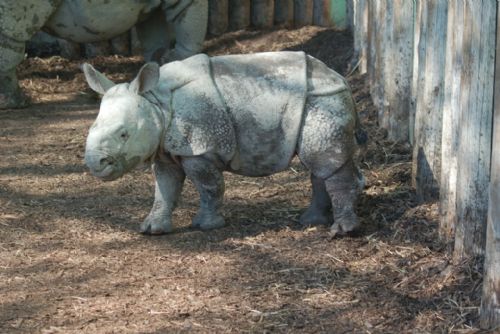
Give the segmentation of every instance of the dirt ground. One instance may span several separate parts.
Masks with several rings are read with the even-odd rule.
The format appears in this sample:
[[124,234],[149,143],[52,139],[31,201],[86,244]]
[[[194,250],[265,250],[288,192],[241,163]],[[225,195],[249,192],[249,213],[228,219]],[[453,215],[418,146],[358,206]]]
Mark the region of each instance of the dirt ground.
[[[248,178],[226,174],[226,197],[224,211],[228,226],[207,233],[189,228],[190,220],[196,213],[198,196],[189,182],[185,186],[180,205],[174,215],[175,233],[163,236],[144,236],[138,233],[139,223],[148,213],[153,201],[153,182],[149,171],[135,171],[119,180],[105,184],[88,174],[82,160],[86,134],[97,113],[99,100],[86,86],[77,63],[56,57],[26,59],[19,71],[21,83],[35,103],[27,109],[0,111],[0,333],[248,333],[476,333],[482,269],[468,263],[453,266],[445,245],[437,239],[437,208],[435,204],[417,205],[410,183],[410,149],[407,145],[388,142],[376,124],[376,112],[371,104],[364,77],[349,73],[353,42],[349,34],[322,28],[306,27],[298,30],[254,31],[233,33],[206,41],[206,51],[210,54],[280,50],[304,50],[322,60],[342,74],[348,75],[363,123],[371,138],[361,166],[368,181],[357,209],[363,223],[360,231],[347,237],[331,238],[326,227],[302,228],[298,223],[299,214],[306,208],[311,194],[307,171],[296,161],[286,172],[264,178]],[[143,63],[141,57],[127,58],[111,56],[89,60],[117,81],[129,80]]]

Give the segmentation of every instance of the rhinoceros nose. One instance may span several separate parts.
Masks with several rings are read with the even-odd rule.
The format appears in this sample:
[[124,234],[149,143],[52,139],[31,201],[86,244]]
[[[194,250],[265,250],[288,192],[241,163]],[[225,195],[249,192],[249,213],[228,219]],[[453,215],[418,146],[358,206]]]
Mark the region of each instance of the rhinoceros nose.
[[99,172],[103,170],[105,168],[109,166],[114,164],[114,159],[108,156],[104,156],[95,152],[87,152],[85,155],[85,163],[90,170],[95,172]]
[[99,162],[101,168],[104,168],[110,165],[112,165],[114,164],[114,160],[109,157],[107,157],[100,159]]

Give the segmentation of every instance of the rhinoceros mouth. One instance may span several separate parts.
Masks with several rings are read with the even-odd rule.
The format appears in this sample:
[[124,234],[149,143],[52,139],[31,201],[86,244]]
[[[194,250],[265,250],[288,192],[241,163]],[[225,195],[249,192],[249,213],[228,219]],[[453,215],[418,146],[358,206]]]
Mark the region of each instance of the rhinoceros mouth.
[[112,165],[114,166],[108,166],[103,169],[99,171],[95,170],[90,170],[92,174],[93,175],[105,181],[110,181],[115,180],[122,176],[123,174],[123,170],[120,166],[116,165]]

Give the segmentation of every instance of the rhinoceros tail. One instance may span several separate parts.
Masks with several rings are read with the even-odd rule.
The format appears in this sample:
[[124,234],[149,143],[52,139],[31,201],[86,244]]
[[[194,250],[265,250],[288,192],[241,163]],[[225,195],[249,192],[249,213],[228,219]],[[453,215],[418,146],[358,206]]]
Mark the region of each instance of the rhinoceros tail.
[[368,135],[366,131],[363,128],[359,127],[355,130],[355,134],[356,142],[361,146],[366,144],[368,140]]
[[362,127],[357,110],[355,110],[355,129],[354,133],[356,140],[357,144],[361,146],[365,146],[367,143],[368,139],[368,135],[365,129]]

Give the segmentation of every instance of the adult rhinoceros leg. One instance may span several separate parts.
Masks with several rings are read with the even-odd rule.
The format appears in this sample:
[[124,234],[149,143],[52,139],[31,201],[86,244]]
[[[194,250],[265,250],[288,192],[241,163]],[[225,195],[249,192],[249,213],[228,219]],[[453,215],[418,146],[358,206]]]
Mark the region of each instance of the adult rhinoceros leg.
[[147,217],[140,227],[141,233],[150,234],[161,234],[171,232],[173,227],[171,220],[172,211],[174,210],[181,192],[183,183],[185,178],[185,174],[179,166],[173,162],[167,159],[161,159],[157,158],[153,165],[153,171],[155,179],[155,197],[152,209]]
[[167,61],[180,60],[201,52],[206,34],[208,18],[208,0],[193,0],[190,5],[181,11],[177,11],[175,7],[182,8],[184,4],[189,2],[191,0],[180,0],[176,6],[166,10],[167,21],[173,22],[175,29],[175,37],[176,41],[174,50],[169,53]]
[[204,230],[212,229],[220,227],[225,224],[224,219],[221,214],[221,208],[223,200],[224,190],[224,181],[222,173],[215,165],[214,163],[203,157],[192,157],[188,158],[183,158],[182,163],[185,173],[190,178],[200,194],[200,208],[192,223],[193,227],[198,227]]
[[170,38],[173,34],[166,21],[165,16],[161,9],[156,9],[145,21],[141,22],[136,25],[137,35],[142,47],[145,61],[155,61],[162,64],[161,58],[167,51],[169,48]]
[[326,189],[324,180],[312,174],[311,173],[312,195],[311,204],[307,210],[301,215],[300,219],[300,223],[305,226],[314,225],[324,225],[331,224],[333,219],[331,211],[332,205],[329,194]]
[[28,101],[26,97],[22,92],[18,84],[18,80],[16,74],[16,66],[23,60],[25,47],[24,42],[20,42],[3,35],[0,30],[0,109],[13,108],[18,108],[26,106]]

